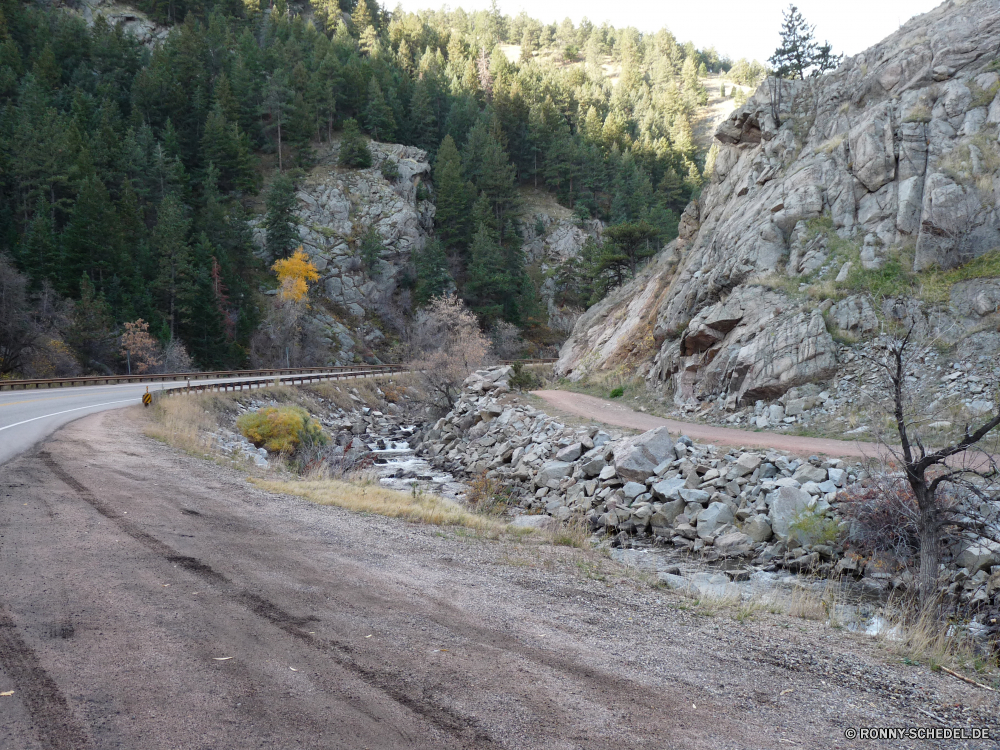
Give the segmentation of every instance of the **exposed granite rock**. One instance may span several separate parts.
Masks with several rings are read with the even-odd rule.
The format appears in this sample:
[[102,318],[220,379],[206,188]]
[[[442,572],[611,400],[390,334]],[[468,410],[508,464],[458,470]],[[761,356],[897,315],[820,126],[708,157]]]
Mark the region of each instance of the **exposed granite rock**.
[[[318,166],[312,169],[299,186],[297,216],[303,247],[321,274],[321,284],[327,298],[360,319],[378,301],[392,295],[398,284],[399,275],[408,263],[412,252],[423,248],[433,228],[434,205],[429,201],[417,201],[418,182],[429,177],[431,168],[425,152],[414,147],[374,142],[369,143],[373,158],[373,167],[361,170],[345,169],[336,165],[340,142],[335,142],[318,155]],[[359,238],[372,226],[382,241],[383,249],[378,268],[373,273],[364,270],[356,249]],[[381,175],[381,164],[393,161],[400,176],[390,182]],[[254,238],[262,254],[267,232],[256,221]]]
[[[978,279],[954,285],[949,305],[902,297],[876,302],[852,286],[852,270],[877,271],[892,263],[912,263],[912,270],[955,267],[1000,246],[999,182],[1000,75],[989,70],[1000,31],[1000,7],[988,0],[947,3],[911,20],[875,47],[844,61],[837,71],[813,79],[783,82],[780,107],[772,107],[767,83],[717,128],[718,153],[710,180],[699,199],[684,212],[678,240],[635,279],[582,316],[560,354],[557,372],[572,378],[627,363],[678,401],[727,395],[726,403],[776,395],[793,385],[830,378],[837,370],[836,347],[821,326],[825,312],[832,328],[863,337],[889,321],[911,324],[948,342],[958,342],[998,309],[994,281]],[[807,298],[770,290],[782,276],[815,285]],[[652,346],[635,346],[653,317]],[[676,270],[667,261],[678,256]]]

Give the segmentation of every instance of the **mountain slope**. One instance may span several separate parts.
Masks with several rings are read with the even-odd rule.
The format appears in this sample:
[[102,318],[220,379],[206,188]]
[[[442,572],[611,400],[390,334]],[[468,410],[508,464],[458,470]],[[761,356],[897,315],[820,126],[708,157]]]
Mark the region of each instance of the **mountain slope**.
[[[995,62],[1000,9],[994,1],[949,2],[909,22],[880,44],[848,60],[833,74],[805,81],[782,81],[779,105],[774,82],[766,83],[716,130],[719,151],[710,185],[686,211],[680,238],[663,254],[679,254],[677,270],[662,261],[583,317],[561,353],[558,371],[575,379],[628,360],[617,341],[634,339],[618,333],[646,325],[654,342],[643,361],[631,363],[653,383],[673,392],[675,402],[720,398],[728,406],[779,396],[793,386],[831,378],[840,366],[839,340],[862,337],[886,323],[916,324],[949,343],[993,325],[1000,296],[1000,267],[994,250],[1000,243],[996,182],[1000,175],[1000,151],[996,146],[1000,110],[1000,63]],[[645,305],[634,306],[650,287],[668,287],[653,312]],[[593,355],[595,341],[613,342]]]

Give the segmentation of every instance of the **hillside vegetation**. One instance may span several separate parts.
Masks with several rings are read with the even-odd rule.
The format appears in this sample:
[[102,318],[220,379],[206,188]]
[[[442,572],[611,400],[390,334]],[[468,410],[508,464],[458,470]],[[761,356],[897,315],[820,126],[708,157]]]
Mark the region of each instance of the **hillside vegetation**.
[[[117,341],[122,323],[142,318],[161,345],[185,346],[197,366],[217,368],[243,364],[266,302],[259,292],[275,283],[266,268],[295,249],[294,192],[320,144],[357,125],[371,139],[418,146],[434,161],[433,190],[422,189],[436,204],[437,243],[415,258],[409,284],[425,279],[418,301],[455,286],[485,324],[501,318],[524,326],[536,316],[538,284],[525,270],[519,185],[545,188],[580,218],[643,226],[654,250],[675,236],[679,211],[700,187],[702,160],[692,138],[692,117],[706,96],[697,76],[729,65],[714,53],[681,44],[665,29],[654,34],[589,24],[546,25],[529,18],[462,12],[389,13],[372,3],[295,5],[248,2],[140,2],[137,9],[162,26],[147,44],[95,11],[92,26],[69,10],[2,0],[0,20],[0,252],[10,255],[36,304],[2,334],[12,340],[29,330],[30,351],[6,372],[66,374],[83,369],[120,370],[124,365]],[[264,248],[254,245],[253,214],[266,208],[271,237]],[[622,278],[623,268],[596,263],[588,273]],[[509,61],[500,45],[517,43],[519,60]],[[60,300],[59,315],[46,313],[43,299]]]

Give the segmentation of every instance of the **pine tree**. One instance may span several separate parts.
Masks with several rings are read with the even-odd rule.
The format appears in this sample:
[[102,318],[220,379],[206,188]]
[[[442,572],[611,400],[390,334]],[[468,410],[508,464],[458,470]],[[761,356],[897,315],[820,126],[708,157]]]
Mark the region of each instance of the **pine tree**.
[[181,318],[187,313],[185,304],[188,300],[193,283],[191,261],[191,252],[187,238],[190,222],[186,216],[183,204],[174,195],[168,195],[159,205],[156,225],[151,236],[151,243],[158,265],[158,273],[153,285],[166,315],[170,338],[175,339]]
[[300,242],[296,218],[293,212],[297,206],[295,187],[291,179],[287,176],[279,173],[272,183],[266,197],[267,212],[263,224],[267,234],[265,248],[271,258],[286,258]]
[[416,82],[410,104],[409,126],[411,133],[411,142],[420,148],[426,150],[433,158],[433,152],[439,141],[437,120],[433,110],[428,82],[422,78]]
[[512,287],[510,275],[506,268],[503,253],[492,232],[485,225],[479,224],[470,248],[470,258],[463,295],[480,319],[484,326],[488,327],[502,316],[506,299],[511,295]]
[[417,251],[414,255],[414,261],[416,276],[415,298],[419,306],[425,305],[434,297],[443,296],[453,284],[449,269],[448,260],[441,242],[436,238],[429,241],[423,250]]
[[29,223],[18,252],[18,264],[33,280],[54,279],[59,271],[58,242],[52,217],[53,212],[44,195],[38,203],[33,217]]
[[102,295],[98,294],[89,278],[84,273],[80,280],[80,299],[74,304],[72,323],[67,336],[67,342],[74,351],[86,370],[99,370],[105,373],[111,373],[114,354],[114,343],[113,320],[109,306]]
[[266,130],[276,133],[276,147],[278,155],[279,170],[283,172],[283,158],[282,154],[283,136],[283,130],[294,95],[288,84],[287,75],[284,70],[278,70],[268,79],[261,108],[261,113],[267,115],[269,123]]
[[81,274],[86,273],[92,280],[99,291],[103,291],[125,260],[122,256],[118,221],[114,205],[104,184],[95,176],[84,182],[62,237],[63,259],[60,268],[58,288],[65,293],[76,295]]
[[464,249],[469,241],[469,211],[474,193],[474,187],[464,179],[462,161],[452,137],[448,134],[441,143],[435,163],[434,172],[434,181],[436,192],[435,230],[445,250],[452,251]]
[[381,256],[383,249],[383,241],[375,226],[371,224],[358,242],[357,253],[367,274],[373,279],[380,275]]
[[225,330],[224,318],[225,312],[220,305],[217,283],[214,273],[216,249],[206,235],[201,233],[191,252],[191,272],[187,283],[180,290],[180,318],[178,329],[196,362],[201,366],[210,369],[221,369],[226,363],[229,348]]
[[372,164],[372,157],[367,144],[362,136],[356,120],[350,118],[344,121],[339,150],[339,165],[353,168],[369,168]]
[[392,141],[395,133],[396,125],[392,110],[387,104],[381,88],[376,78],[372,75],[368,87],[368,101],[365,110],[365,127],[374,140]]

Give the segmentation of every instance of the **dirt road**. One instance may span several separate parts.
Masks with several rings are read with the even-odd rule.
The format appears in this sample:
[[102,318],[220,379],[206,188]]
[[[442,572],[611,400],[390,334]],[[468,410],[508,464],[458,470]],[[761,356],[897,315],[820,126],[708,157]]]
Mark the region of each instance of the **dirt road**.
[[618,567],[593,553],[527,542],[482,540],[449,530],[360,515],[255,491],[241,473],[180,454],[148,439],[119,411],[90,416],[63,429],[46,443],[0,468],[0,747],[22,750],[329,748],[843,748],[845,727],[929,723],[919,710],[977,725],[996,718],[1000,704],[980,690],[918,667],[888,666],[867,640],[829,630],[819,623],[767,615],[738,622],[728,614],[692,611],[690,601],[614,572]]
[[622,404],[576,392],[557,390],[541,390],[531,392],[558,409],[571,414],[617,426],[631,428],[645,431],[666,425],[672,433],[687,435],[694,440],[718,445],[769,448],[797,455],[826,455],[836,457],[865,457],[874,455],[875,445],[830,439],[804,437],[768,432],[758,432],[713,426],[667,419],[633,410]]

